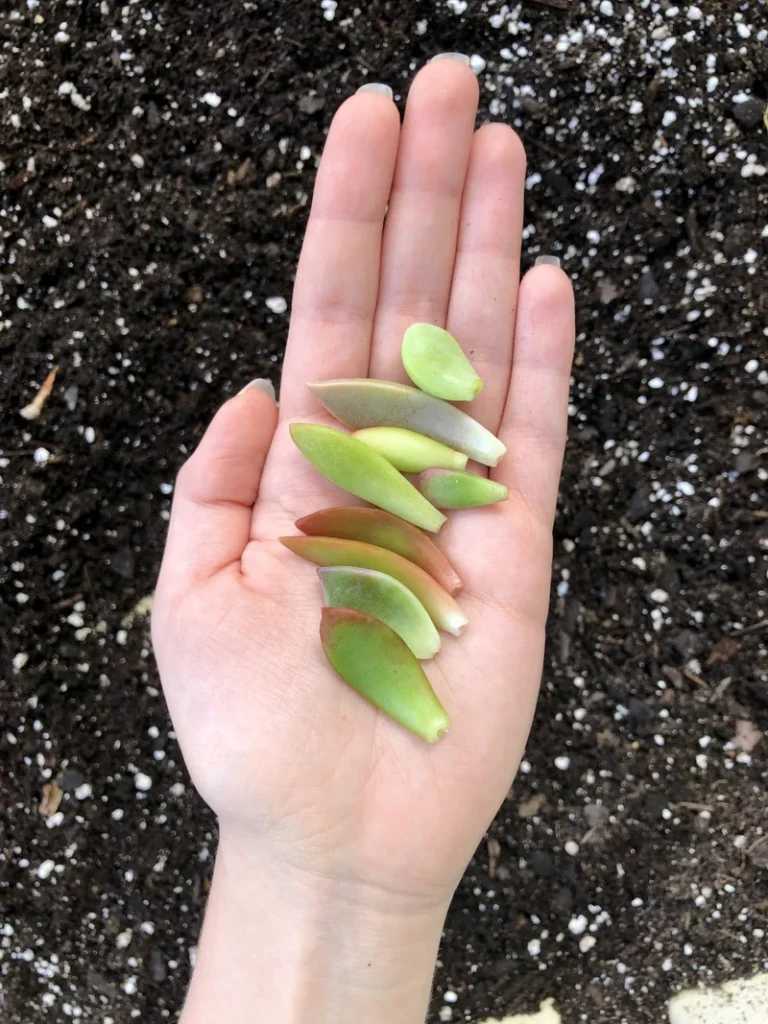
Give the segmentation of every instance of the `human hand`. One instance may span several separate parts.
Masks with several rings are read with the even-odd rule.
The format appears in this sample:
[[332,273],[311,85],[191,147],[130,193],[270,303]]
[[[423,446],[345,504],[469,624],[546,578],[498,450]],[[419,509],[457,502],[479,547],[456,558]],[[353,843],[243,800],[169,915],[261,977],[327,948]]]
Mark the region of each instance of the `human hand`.
[[[395,105],[384,95],[362,92],[341,105],[328,135],[297,275],[278,411],[268,392],[251,387],[224,405],[178,477],[169,537],[156,597],[152,634],[165,693],[192,780],[220,820],[223,893],[249,874],[291,893],[272,908],[278,921],[288,921],[287,902],[306,925],[306,900],[335,902],[365,916],[410,921],[412,932],[435,944],[447,905],[464,868],[513,781],[528,735],[540,681],[550,584],[551,534],[565,434],[574,327],[571,287],[564,273],[551,266],[536,267],[519,283],[525,159],[521,144],[509,127],[489,124],[473,134],[478,89],[472,72],[457,60],[440,60],[419,71],[411,89],[402,132]],[[461,342],[486,384],[469,411],[504,441],[509,453],[492,475],[511,488],[507,504],[452,514],[437,540],[466,584],[459,600],[470,621],[463,637],[444,636],[442,652],[425,669],[453,724],[445,739],[430,747],[382,715],[336,677],[325,661],[318,638],[320,600],[315,568],[291,555],[276,538],[293,532],[296,518],[348,500],[304,461],[288,435],[291,421],[333,423],[305,386],[309,380],[363,376],[403,380],[399,342],[414,320],[444,324]],[[389,1020],[416,1020],[424,983],[415,985],[408,1016],[387,1015]],[[224,894],[217,920],[237,913],[234,899]]]

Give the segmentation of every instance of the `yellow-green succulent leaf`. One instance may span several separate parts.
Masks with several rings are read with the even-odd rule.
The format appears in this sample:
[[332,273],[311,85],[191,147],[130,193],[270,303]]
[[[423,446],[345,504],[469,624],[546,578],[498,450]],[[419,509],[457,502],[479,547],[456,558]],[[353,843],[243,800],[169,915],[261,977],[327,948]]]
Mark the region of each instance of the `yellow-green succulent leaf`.
[[428,394],[440,399],[451,401],[470,401],[478,395],[484,384],[458,342],[449,332],[435,325],[427,323],[415,323],[407,329],[403,339],[401,352],[403,365],[409,377],[417,387]]

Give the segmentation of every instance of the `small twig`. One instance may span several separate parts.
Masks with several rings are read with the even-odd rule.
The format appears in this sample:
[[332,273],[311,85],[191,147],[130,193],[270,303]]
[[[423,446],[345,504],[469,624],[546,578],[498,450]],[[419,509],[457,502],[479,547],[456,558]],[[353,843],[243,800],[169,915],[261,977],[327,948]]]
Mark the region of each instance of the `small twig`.
[[734,636],[744,635],[759,631],[767,627],[768,627],[768,618],[765,618],[757,622],[740,630],[735,630],[729,635],[733,637]]
[[687,669],[683,669],[683,674],[686,678],[693,682],[697,685],[708,690],[711,690],[710,685],[699,675]]
[[488,859],[488,874],[491,879],[495,878],[496,874],[496,870],[501,853],[501,844],[494,838],[487,839]]
[[262,88],[272,73],[273,69],[273,66],[269,66],[266,70],[257,83],[254,91],[257,92]]
[[560,154],[558,154],[556,150],[541,139],[535,136],[526,139],[526,145],[529,147],[537,147],[554,159],[560,159]]
[[39,418],[46,402],[52,391],[58,371],[58,366],[54,366],[48,374],[31,402],[23,407],[20,411],[20,415],[25,419],[31,421]]
[[567,10],[570,5],[570,0],[528,0],[526,1],[540,6],[544,6],[558,9]]
[[733,678],[729,676],[721,680],[709,698],[707,703],[712,704],[721,698],[730,685]]
[[93,144],[99,137],[101,133],[100,130],[92,133],[80,140],[73,145],[81,148],[85,148]]
[[600,823],[590,828],[582,837],[580,843],[581,846],[589,845],[600,839],[601,835],[606,832],[605,823]]

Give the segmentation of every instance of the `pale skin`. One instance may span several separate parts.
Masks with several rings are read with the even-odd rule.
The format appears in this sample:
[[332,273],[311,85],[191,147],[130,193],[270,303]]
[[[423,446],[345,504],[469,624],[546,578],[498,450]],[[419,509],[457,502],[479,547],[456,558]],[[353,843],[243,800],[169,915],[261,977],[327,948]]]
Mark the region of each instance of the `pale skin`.
[[[551,536],[565,436],[574,326],[572,290],[565,274],[554,266],[538,266],[519,279],[526,156],[513,130],[497,123],[474,130],[478,91],[473,73],[457,59],[428,64],[414,78],[402,127],[395,104],[384,95],[364,91],[346,100],[335,116],[321,162],[293,296],[279,411],[269,393],[255,386],[225,403],[179,475],[153,620],[153,637],[165,693],[191,778],[220,822],[220,841],[211,894],[182,1024],[278,1021],[283,1024],[423,1023],[445,914],[462,873],[512,783],[526,743],[540,683],[551,570]],[[319,642],[320,589],[315,570],[277,543],[300,516],[351,500],[319,476],[292,445],[287,428],[294,421],[334,424],[305,387],[308,380],[364,376],[403,381],[399,347],[405,329],[416,320],[443,325],[461,341],[486,385],[468,410],[503,439],[509,454],[491,475],[511,488],[505,505],[452,514],[438,541],[466,583],[460,602],[471,623],[462,638],[444,636],[442,651],[426,670],[454,725],[444,739],[430,747],[382,715],[339,680],[325,662]]]

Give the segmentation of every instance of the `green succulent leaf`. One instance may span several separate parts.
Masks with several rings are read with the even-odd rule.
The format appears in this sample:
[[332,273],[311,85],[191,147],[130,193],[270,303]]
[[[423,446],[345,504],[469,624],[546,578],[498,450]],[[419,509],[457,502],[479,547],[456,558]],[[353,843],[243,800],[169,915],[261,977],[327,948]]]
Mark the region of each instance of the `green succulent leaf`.
[[340,430],[320,425],[295,423],[290,426],[291,436],[298,448],[320,473],[343,489],[418,526],[431,532],[438,532],[446,518],[426,500],[409,481],[380,454],[352,436]]
[[440,637],[432,621],[423,606],[411,591],[396,579],[380,571],[348,566],[318,568],[326,606],[351,608],[364,612],[383,622],[396,632],[419,660],[428,660],[434,657],[440,648]]
[[404,428],[427,436],[487,466],[496,466],[507,450],[500,440],[473,418],[449,403],[406,385],[371,379],[337,379],[308,384],[312,393],[338,420],[354,430],[377,426]]
[[450,726],[450,720],[430,684],[419,662],[404,641],[387,625],[362,611],[346,608],[323,608],[320,631],[323,649],[328,661],[342,679],[365,698],[415,735],[430,743],[436,743]]
[[414,563],[430,575],[450,594],[457,594],[462,588],[462,581],[448,560],[430,538],[411,524],[380,509],[356,507],[335,507],[316,512],[298,520],[295,525],[303,534],[359,541],[387,549]]
[[458,636],[464,632],[468,621],[454,598],[420,567],[389,550],[361,542],[343,539],[314,536],[279,537],[282,544],[300,557],[321,566],[350,566],[375,570],[393,577],[410,590],[416,596],[438,628]]
[[406,331],[402,343],[402,362],[407,374],[416,386],[431,396],[450,401],[470,401],[478,395],[483,386],[483,382],[455,338],[444,329],[428,323],[412,324]]
[[507,487],[495,481],[472,474],[439,469],[430,469],[420,474],[417,480],[417,484],[422,493],[436,506],[446,509],[464,509],[493,504],[506,501],[509,493]]
[[466,466],[468,460],[467,456],[423,435],[406,429],[389,427],[372,427],[356,431],[353,436],[377,451],[398,470],[405,473],[417,473],[430,468],[440,468],[463,470]]

